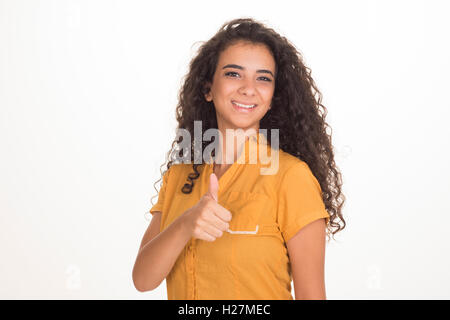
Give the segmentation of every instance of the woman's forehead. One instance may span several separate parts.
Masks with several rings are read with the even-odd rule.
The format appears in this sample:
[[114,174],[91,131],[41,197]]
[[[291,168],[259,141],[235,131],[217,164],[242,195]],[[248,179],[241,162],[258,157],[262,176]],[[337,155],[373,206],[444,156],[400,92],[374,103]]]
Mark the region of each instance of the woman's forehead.
[[221,68],[227,64],[234,64],[239,65],[253,69],[258,69],[262,67],[274,69],[275,67],[275,62],[273,57],[269,49],[263,44],[241,43],[237,43],[228,47],[220,54],[218,63],[218,67]]

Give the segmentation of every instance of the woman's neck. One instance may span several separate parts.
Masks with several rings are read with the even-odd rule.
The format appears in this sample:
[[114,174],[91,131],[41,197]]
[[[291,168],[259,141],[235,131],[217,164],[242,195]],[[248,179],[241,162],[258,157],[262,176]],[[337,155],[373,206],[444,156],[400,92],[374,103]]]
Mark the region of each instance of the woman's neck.
[[244,151],[243,148],[245,146],[245,142],[249,139],[249,135],[257,134],[259,130],[255,129],[251,130],[249,129],[240,131],[233,131],[234,134],[231,134],[227,137],[225,129],[219,129],[222,136],[222,145],[219,145],[221,152],[220,162],[215,163],[215,168],[217,168],[219,172],[225,170],[235,162],[236,162],[242,152]]

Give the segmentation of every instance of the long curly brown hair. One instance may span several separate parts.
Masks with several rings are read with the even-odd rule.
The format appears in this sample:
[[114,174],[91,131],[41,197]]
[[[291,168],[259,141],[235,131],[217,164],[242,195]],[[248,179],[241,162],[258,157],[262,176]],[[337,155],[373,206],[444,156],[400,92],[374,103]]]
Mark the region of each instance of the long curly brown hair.
[[[331,137],[331,129],[325,121],[327,110],[321,102],[322,96],[311,76],[311,70],[304,65],[302,56],[290,42],[272,29],[251,18],[240,18],[226,22],[212,38],[200,46],[196,55],[190,62],[189,71],[179,92],[176,113],[178,128],[187,129],[194,138],[194,121],[201,121],[203,133],[210,128],[218,129],[215,109],[212,102],[206,101],[205,95],[209,89],[206,84],[212,82],[220,54],[229,46],[241,41],[254,44],[264,44],[271,52],[276,63],[275,86],[271,107],[260,121],[260,129],[267,129],[267,140],[271,142],[270,129],[279,129],[279,148],[307,163],[322,188],[322,197],[330,218],[327,228],[327,236],[330,241],[330,236],[345,228],[345,221],[341,212],[346,197],[341,193],[342,181],[341,174],[335,163]],[[182,193],[191,193],[195,181],[200,175],[198,167],[203,164],[194,163],[194,145],[191,144],[192,173],[187,176],[187,182],[182,189]],[[174,155],[180,152],[178,147],[182,137],[173,141],[172,145],[166,156],[166,162],[160,168],[167,164],[167,170],[161,173],[161,177],[154,185],[158,182],[174,162]],[[203,151],[209,142],[201,142]],[[329,127],[330,134],[326,133]]]

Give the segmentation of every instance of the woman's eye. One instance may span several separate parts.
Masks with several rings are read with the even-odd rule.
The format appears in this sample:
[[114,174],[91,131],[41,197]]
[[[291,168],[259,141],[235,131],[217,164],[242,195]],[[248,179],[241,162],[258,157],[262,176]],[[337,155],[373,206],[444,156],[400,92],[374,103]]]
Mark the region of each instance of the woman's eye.
[[260,77],[265,79],[267,80],[263,80],[269,82],[273,81],[269,78],[265,77]]
[[[240,75],[236,72],[229,72],[225,73],[226,76],[230,76],[235,77],[234,75]],[[260,79],[264,79],[263,81],[269,82],[273,81],[269,78],[267,77],[260,77]]]
[[226,75],[226,76],[234,74],[238,75],[238,73],[234,72],[228,72],[224,74]]

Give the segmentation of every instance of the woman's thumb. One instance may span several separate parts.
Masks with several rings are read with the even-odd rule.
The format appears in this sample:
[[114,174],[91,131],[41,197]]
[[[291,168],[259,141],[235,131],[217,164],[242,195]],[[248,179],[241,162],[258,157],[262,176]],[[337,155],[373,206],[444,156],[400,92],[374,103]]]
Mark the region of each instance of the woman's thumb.
[[218,202],[218,192],[219,186],[217,177],[213,172],[210,176],[209,181],[209,186],[208,191],[213,198]]

